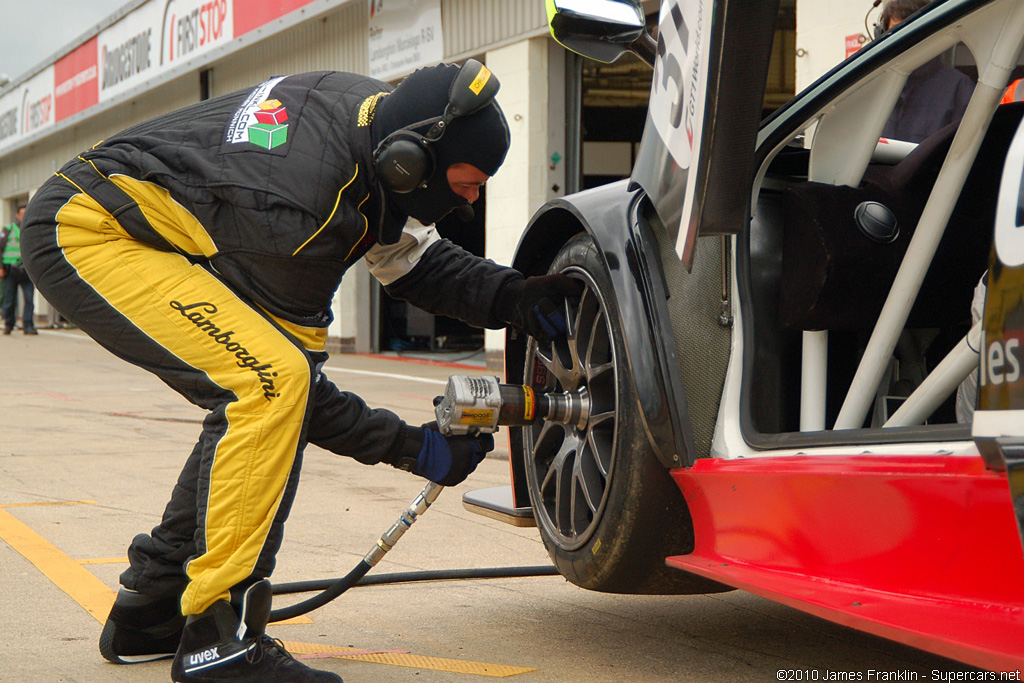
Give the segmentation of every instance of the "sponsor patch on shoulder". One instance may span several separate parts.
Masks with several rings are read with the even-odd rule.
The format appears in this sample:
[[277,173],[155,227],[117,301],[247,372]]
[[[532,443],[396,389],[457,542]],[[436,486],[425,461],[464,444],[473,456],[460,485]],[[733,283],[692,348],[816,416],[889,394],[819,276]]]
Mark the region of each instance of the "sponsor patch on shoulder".
[[282,147],[288,142],[289,112],[280,100],[271,97],[271,90],[286,77],[282,76],[265,81],[252,90],[234,113],[226,129],[222,152],[251,149],[250,144],[269,151]]

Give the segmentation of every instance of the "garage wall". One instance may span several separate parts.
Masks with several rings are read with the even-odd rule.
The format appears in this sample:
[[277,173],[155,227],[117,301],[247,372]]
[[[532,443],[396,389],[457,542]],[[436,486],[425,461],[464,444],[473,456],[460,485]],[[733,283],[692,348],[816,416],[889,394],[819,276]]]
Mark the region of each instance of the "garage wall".
[[[796,3],[796,92],[800,91],[846,58],[846,41],[848,37],[855,41],[859,35],[866,41],[865,17],[871,6],[869,2],[825,2],[804,0]],[[877,19],[879,10],[875,9],[869,14],[869,25]]]
[[321,70],[334,70],[364,73],[368,71],[367,36],[368,11],[366,2],[351,2],[333,12],[300,25],[282,34],[266,39],[239,53],[212,64],[211,92],[213,96],[234,92],[251,86],[273,76]]
[[164,112],[198,102],[200,96],[198,76],[193,73],[170,82],[153,91],[145,93],[121,105],[40,140],[36,143],[10,153],[0,158],[0,197],[11,197],[26,194],[34,190],[67,161],[112,133],[151,118]]
[[458,59],[476,54],[486,49],[492,49],[512,41],[548,32],[544,1],[539,0],[442,0],[442,19],[444,30],[444,52],[447,59]]

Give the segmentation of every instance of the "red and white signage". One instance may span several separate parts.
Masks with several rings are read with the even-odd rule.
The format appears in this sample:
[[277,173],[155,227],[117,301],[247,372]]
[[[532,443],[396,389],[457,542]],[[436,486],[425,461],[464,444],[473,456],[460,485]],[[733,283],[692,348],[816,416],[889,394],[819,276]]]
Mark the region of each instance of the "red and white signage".
[[848,58],[859,50],[867,41],[866,37],[862,34],[853,34],[845,36],[845,58]]
[[20,87],[21,95],[20,115],[21,123],[21,135],[26,136],[55,125],[54,89],[54,66],[49,66]]
[[55,124],[54,81],[54,67],[50,65],[0,99],[0,149],[13,146],[26,137],[51,127]]
[[150,0],[98,35],[99,99],[102,102],[134,89],[156,75],[160,54],[161,20],[167,5],[175,4],[175,0]]
[[233,39],[232,8],[234,3],[224,0],[165,0],[165,7],[160,33],[160,51],[159,68],[175,64],[199,55],[219,45],[229,42]]
[[[188,65],[193,68],[209,61],[207,53],[219,47],[230,45],[236,38],[261,28],[269,35],[285,27],[284,21],[273,27],[267,25],[312,4],[317,0],[149,0],[0,98],[0,153],[19,144],[24,138],[118,96],[143,90],[152,79]],[[320,2],[319,12],[348,1],[335,0],[329,3]]]
[[315,0],[233,0],[234,12],[234,37],[240,37],[290,13],[311,4]]
[[57,61],[54,66],[55,80],[54,88],[55,108],[55,121],[59,122],[98,103],[98,76],[97,39],[94,37]]

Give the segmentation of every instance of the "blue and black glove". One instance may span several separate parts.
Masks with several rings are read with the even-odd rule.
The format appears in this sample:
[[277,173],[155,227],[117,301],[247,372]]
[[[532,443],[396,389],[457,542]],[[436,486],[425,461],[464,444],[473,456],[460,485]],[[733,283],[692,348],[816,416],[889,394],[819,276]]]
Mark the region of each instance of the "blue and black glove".
[[565,315],[565,299],[579,297],[584,289],[581,282],[561,273],[551,275],[535,276],[511,282],[500,295],[498,303],[498,315],[507,323],[541,341],[549,341],[566,333],[569,327]]
[[436,421],[423,425],[423,442],[412,472],[438,484],[445,486],[453,486],[464,481],[484,458],[486,454],[494,449],[494,440],[492,434],[482,434],[475,436],[456,436],[446,437],[440,433]]

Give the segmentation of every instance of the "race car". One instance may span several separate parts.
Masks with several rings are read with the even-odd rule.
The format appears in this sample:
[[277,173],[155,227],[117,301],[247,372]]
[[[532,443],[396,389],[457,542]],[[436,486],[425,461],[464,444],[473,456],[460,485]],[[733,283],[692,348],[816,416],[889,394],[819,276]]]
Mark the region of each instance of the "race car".
[[[716,0],[663,0],[653,39],[638,0],[547,0],[552,36],[567,48],[606,63],[631,50],[655,69],[643,141],[630,179],[551,201],[537,212],[521,239],[513,265],[527,274],[563,272],[583,283],[582,295],[566,303],[568,334],[549,343],[509,332],[506,341],[505,379],[545,392],[577,392],[588,408],[585,424],[546,423],[511,431],[512,482],[507,499],[493,492],[466,494],[466,506],[522,525],[532,517],[557,568],[569,581],[592,590],[634,593],[698,593],[740,588],[837,622],[994,671],[1017,670],[1024,664],[1024,357],[1024,104],[998,105],[1008,84],[1019,74],[1024,39],[1024,4],[1018,0],[938,0],[876,38],[762,121],[761,110],[778,1],[739,3]],[[912,72],[954,48],[972,64],[973,92],[963,118],[916,144],[879,137]]]

